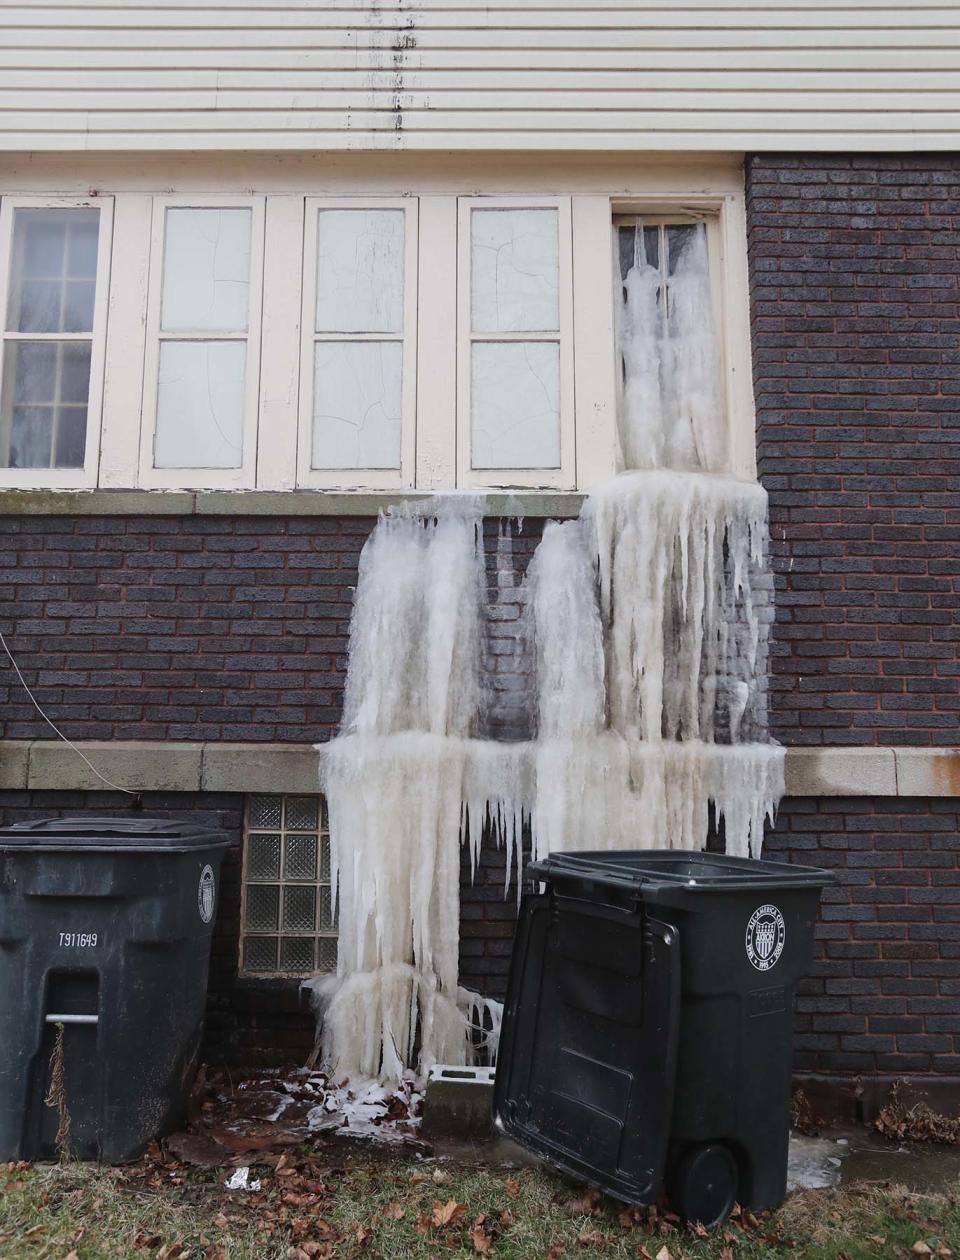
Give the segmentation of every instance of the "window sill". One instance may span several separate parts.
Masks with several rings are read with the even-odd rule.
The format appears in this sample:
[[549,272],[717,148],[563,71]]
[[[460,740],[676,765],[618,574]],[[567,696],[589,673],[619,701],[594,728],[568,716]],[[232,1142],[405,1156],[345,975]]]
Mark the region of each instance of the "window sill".
[[[393,504],[430,498],[434,491],[367,491],[347,492],[299,490],[281,491],[257,490],[212,491],[13,489],[0,489],[0,516],[30,515],[139,516],[343,516],[371,517]],[[576,517],[585,496],[573,491],[516,490],[486,493],[488,516]]]

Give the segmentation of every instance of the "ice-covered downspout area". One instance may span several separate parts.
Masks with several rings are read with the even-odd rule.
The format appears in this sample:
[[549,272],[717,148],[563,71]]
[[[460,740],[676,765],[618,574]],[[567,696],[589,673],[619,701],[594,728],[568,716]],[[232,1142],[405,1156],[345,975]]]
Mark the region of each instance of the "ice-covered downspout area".
[[[337,974],[311,981],[320,1027],[319,1049],[333,1074],[398,1080],[406,1069],[471,1060],[478,1026],[496,1040],[498,1006],[458,987],[460,842],[468,842],[474,868],[483,831],[506,847],[506,884],[514,872],[519,892],[523,830],[528,822],[535,854],[578,849],[703,848],[714,824],[731,854],[760,856],[764,827],[783,791],[783,752],[766,738],[766,670],[772,587],[765,557],[767,496],[759,485],[714,471],[725,463],[726,433],[718,393],[704,233],[689,232],[665,274],[636,254],[624,280],[618,335],[625,371],[620,433],[627,471],[592,491],[576,521],[547,524],[523,582],[525,621],[515,644],[529,655],[530,691],[484,689],[485,647],[498,600],[514,594],[509,532],[501,525],[496,556],[497,596],[491,605],[486,585],[481,498],[455,494],[383,514],[363,550],[353,611],[342,733],[322,750],[321,786],[326,796],[340,935]],[[528,728],[531,737],[510,742],[478,737],[504,720],[511,732]]]
[[[483,1000],[458,988],[460,840],[466,810],[479,821],[488,806],[516,832],[523,789],[514,781],[515,767],[501,747],[469,738],[480,719],[485,590],[481,500],[468,496],[440,497],[426,509],[402,508],[382,516],[363,551],[352,618],[342,734],[322,749],[321,785],[327,799],[333,880],[339,903],[338,974],[312,985],[322,1018],[322,1054],[334,1073],[399,1079],[405,1066],[425,1068],[437,1061],[460,1063],[471,1053],[470,1020],[491,1024]],[[479,847],[481,826],[469,828],[471,844]]]
[[532,748],[532,828],[535,852],[636,847],[703,848],[711,813],[722,823],[728,853],[759,856],[764,826],[782,792],[783,750],[766,742],[766,645],[771,606],[765,557],[766,495],[758,484],[725,477],[654,470],[624,474],[592,492],[578,521],[548,525],[528,571],[528,617],[535,654],[538,737]]

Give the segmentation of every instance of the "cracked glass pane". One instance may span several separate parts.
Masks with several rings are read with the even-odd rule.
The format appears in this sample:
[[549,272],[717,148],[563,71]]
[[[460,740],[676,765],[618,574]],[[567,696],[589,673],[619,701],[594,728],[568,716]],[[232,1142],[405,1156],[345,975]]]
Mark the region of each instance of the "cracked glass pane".
[[559,326],[558,212],[554,209],[474,210],[471,219],[472,261],[471,305],[473,332],[557,331]]
[[404,211],[392,209],[347,209],[318,211],[316,332],[403,332]]
[[250,208],[169,208],[166,213],[166,232],[164,252],[161,327],[166,331],[191,331],[195,330],[244,331],[247,327],[252,214]]
[[472,468],[477,469],[548,469],[560,467],[560,417],[559,346],[557,342],[495,343],[479,342],[472,345]]
[[158,468],[239,468],[242,464],[242,437],[244,402],[246,345],[241,341],[163,341],[160,347],[154,466]]
[[401,342],[318,342],[315,347],[313,417],[312,467],[316,469],[398,469],[400,465],[403,348]]

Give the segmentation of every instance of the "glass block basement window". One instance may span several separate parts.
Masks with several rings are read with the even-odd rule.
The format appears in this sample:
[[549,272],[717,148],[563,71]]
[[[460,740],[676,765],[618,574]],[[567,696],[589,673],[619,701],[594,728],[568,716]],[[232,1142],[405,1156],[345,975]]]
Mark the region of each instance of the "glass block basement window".
[[257,795],[247,798],[244,853],[241,972],[253,976],[302,976],[335,970],[337,958],[337,931],[330,880],[330,856],[325,814],[320,796]]

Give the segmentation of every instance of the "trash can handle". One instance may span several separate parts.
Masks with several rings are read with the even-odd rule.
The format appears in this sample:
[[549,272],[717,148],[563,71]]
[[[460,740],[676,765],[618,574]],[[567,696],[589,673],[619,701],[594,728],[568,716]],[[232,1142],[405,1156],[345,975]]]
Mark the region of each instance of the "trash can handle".
[[99,1021],[99,1016],[94,1014],[47,1014],[45,1017],[45,1024],[82,1025],[96,1025]]

